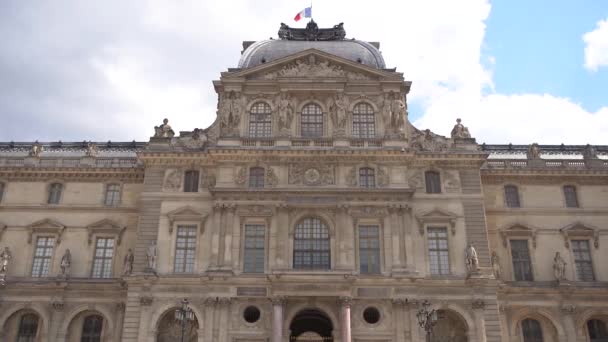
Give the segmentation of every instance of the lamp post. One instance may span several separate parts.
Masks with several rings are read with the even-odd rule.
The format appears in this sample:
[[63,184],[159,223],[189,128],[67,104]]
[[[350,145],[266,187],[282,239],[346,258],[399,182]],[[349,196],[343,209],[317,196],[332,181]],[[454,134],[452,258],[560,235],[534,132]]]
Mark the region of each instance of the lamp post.
[[184,342],[184,338],[186,325],[190,322],[194,320],[194,313],[188,305],[189,304],[188,300],[185,298],[181,301],[182,307],[175,310],[175,319],[180,323],[181,327],[181,342]]
[[428,300],[424,300],[421,304],[416,316],[418,320],[419,326],[425,330],[426,334],[426,342],[431,342],[431,335],[433,327],[436,323],[438,319],[437,314],[437,310],[433,309],[429,311],[430,304]]

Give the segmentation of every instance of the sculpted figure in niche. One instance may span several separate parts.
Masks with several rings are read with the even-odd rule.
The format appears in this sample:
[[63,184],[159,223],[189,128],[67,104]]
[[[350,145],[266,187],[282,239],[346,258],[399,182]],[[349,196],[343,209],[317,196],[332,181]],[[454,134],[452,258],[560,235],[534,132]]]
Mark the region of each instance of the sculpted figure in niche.
[[131,274],[133,269],[134,255],[132,251],[132,249],[129,249],[123,260],[123,275],[129,275]]
[[554,259],[553,266],[554,276],[557,281],[565,280],[566,279],[565,275],[565,271],[566,263],[561,256],[559,252],[556,252]]
[[243,98],[240,94],[233,91],[228,92],[230,93],[222,93],[220,97],[220,106],[219,111],[221,126],[222,130],[228,135],[232,135],[237,133],[237,129],[240,122],[241,115],[241,109],[244,107]]
[[493,272],[496,279],[500,279],[502,270],[500,264],[499,257],[496,252],[493,252],[492,255],[491,260]]
[[457,118],[457,123],[453,128],[451,132],[451,136],[452,138],[465,139],[471,138],[468,128],[463,125],[460,118]]
[[155,133],[154,137],[159,138],[170,138],[174,137],[175,134],[171,127],[168,123],[168,119],[165,118],[160,126],[155,126]]
[[469,273],[473,273],[478,271],[479,270],[477,253],[473,245],[469,244],[466,249],[465,252],[465,256],[466,266]]
[[282,92],[279,101],[279,119],[278,123],[280,131],[283,133],[288,133],[291,128],[292,121],[294,116],[294,107],[291,99],[288,93]]
[[152,243],[148,246],[147,251],[147,261],[148,271],[154,272],[155,273],[156,272],[157,260],[157,248],[156,241],[152,241]]
[[540,154],[541,150],[538,144],[537,143],[533,143],[528,147],[527,156],[528,159],[540,159]]
[[0,275],[4,275],[8,272],[8,268],[11,258],[12,260],[12,255],[8,246],[4,248],[4,249],[0,254]]
[[590,159],[598,159],[597,152],[595,148],[591,145],[588,144],[585,149],[583,153],[583,156],[585,160]]
[[405,121],[405,117],[407,114],[407,109],[404,101],[399,98],[399,95],[391,91],[390,93],[386,93],[384,97],[382,109],[382,116],[385,124],[385,128],[388,135],[403,134],[403,132]]
[[327,107],[329,109],[330,115],[334,128],[343,133],[346,124],[346,120],[347,104],[345,99],[343,93],[338,93],[335,98],[332,97],[328,98]]
[[91,157],[96,157],[98,153],[97,146],[95,143],[89,142],[87,144],[86,156]]
[[61,276],[64,277],[69,277],[71,269],[71,261],[72,263],[71,253],[69,249],[66,249],[66,250],[62,258],[60,263],[61,271]]

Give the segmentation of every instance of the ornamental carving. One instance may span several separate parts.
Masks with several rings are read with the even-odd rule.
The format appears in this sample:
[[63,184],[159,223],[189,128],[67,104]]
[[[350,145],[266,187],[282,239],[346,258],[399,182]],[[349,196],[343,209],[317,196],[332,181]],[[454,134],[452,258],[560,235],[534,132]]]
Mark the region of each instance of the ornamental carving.
[[169,169],[165,171],[165,176],[163,184],[163,189],[167,191],[180,191],[182,186],[182,171],[178,169]]
[[282,92],[277,101],[278,103],[278,122],[279,134],[282,136],[289,136],[291,132],[292,123],[295,116],[295,102],[288,93]]
[[459,178],[458,171],[452,171],[445,171],[444,174],[444,187],[447,193],[454,193],[459,191],[461,187],[460,179]]
[[208,142],[208,138],[206,130],[195,128],[192,133],[188,134],[185,136],[180,136],[177,142],[178,145],[187,150],[197,150],[204,149]]
[[336,77],[347,78],[351,80],[367,80],[371,78],[366,75],[345,70],[339,65],[332,63],[327,60],[320,60],[315,57],[315,55],[311,55],[306,59],[297,59],[295,62],[289,63],[276,71],[265,74],[260,78],[271,80],[283,77],[304,77],[308,78],[323,77]]
[[541,150],[538,144],[539,143],[534,143],[529,146],[527,151],[526,154],[527,158],[532,160],[534,159],[538,159],[542,158],[540,156]]
[[446,151],[448,147],[447,138],[436,134],[427,129],[423,131],[420,131],[414,128],[411,141],[412,141],[411,146],[415,151],[441,152]]
[[401,138],[405,137],[405,125],[407,113],[407,106],[401,94],[395,93],[391,91],[390,93],[386,93],[382,101],[382,107],[381,112],[385,127],[386,136],[390,138],[400,137]]
[[211,188],[215,187],[216,183],[216,178],[215,171],[214,171],[210,169],[203,169],[201,172],[201,186],[204,188]]
[[31,149],[29,153],[29,156],[34,157],[40,157],[40,155],[43,150],[43,146],[37,140],[31,147]]
[[239,135],[238,128],[241,120],[242,112],[246,105],[246,98],[240,93],[233,91],[220,93],[219,98],[218,116],[220,120],[221,135],[233,137]]
[[349,186],[353,187],[357,186],[357,167],[353,167],[347,172],[346,179],[346,184]]
[[347,98],[345,98],[343,93],[338,92],[336,97],[328,97],[326,105],[329,111],[329,116],[332,122],[335,136],[345,136],[345,129],[347,118],[347,114],[348,102]]
[[88,142],[86,145],[86,156],[89,157],[96,157],[98,154],[98,149],[96,144],[91,142]]
[[423,189],[424,187],[424,180],[422,174],[419,170],[413,170],[408,172],[408,184],[410,188],[417,189]]
[[278,178],[274,171],[272,167],[266,167],[265,170],[265,186],[272,187],[274,187],[278,185]]
[[314,185],[331,185],[335,184],[334,166],[325,164],[313,165],[303,165],[293,164],[289,166],[289,184],[302,184],[311,186]]
[[469,132],[468,128],[463,125],[460,118],[457,118],[457,123],[453,128],[451,132],[451,138],[456,139],[469,139],[471,138],[471,134]]
[[246,183],[247,179],[247,175],[248,171],[247,172],[247,167],[240,167],[236,173],[234,177],[234,180],[235,184],[239,185],[243,185]]
[[390,182],[390,178],[387,169],[382,167],[378,167],[377,170],[377,183],[379,187],[387,187]]

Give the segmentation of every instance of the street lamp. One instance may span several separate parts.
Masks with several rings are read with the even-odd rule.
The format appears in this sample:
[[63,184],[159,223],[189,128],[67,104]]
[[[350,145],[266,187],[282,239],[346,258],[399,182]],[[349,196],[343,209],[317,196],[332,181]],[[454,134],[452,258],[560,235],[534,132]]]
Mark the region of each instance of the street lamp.
[[185,298],[181,301],[182,307],[175,310],[175,319],[180,323],[181,327],[181,342],[184,342],[184,338],[186,325],[190,322],[194,320],[194,313],[188,305],[189,304],[188,300]]
[[426,341],[429,342],[431,341],[431,335],[433,327],[436,323],[438,319],[437,314],[437,310],[433,309],[429,311],[430,304],[428,300],[424,300],[421,304],[421,306],[418,311],[416,315],[420,327],[424,329],[426,333]]

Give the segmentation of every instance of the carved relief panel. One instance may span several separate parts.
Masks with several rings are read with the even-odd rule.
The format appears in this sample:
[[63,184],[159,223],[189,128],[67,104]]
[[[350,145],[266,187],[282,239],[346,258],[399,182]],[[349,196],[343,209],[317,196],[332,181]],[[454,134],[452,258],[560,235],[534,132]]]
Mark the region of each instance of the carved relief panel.
[[335,184],[335,165],[329,164],[289,164],[289,184],[301,184],[311,186],[322,186]]

